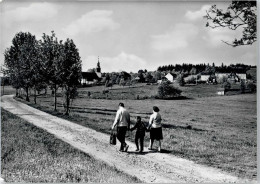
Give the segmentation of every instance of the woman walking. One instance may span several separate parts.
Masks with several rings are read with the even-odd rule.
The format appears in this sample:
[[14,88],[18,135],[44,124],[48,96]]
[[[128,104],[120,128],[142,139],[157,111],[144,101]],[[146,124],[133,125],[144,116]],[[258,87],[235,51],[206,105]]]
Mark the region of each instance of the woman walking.
[[161,151],[161,140],[163,139],[162,128],[161,120],[161,115],[159,113],[159,108],[156,106],[154,106],[153,109],[153,113],[150,117],[149,123],[150,135],[150,144],[148,148],[148,150],[152,150],[152,145],[153,147],[154,140],[158,140],[159,145],[158,150],[160,153]]

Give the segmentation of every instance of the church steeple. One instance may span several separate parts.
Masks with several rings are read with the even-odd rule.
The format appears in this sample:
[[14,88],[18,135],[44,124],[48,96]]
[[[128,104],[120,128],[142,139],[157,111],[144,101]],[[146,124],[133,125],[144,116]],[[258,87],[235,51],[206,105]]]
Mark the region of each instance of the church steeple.
[[101,73],[101,69],[99,59],[99,55],[98,57],[98,61],[96,71],[99,73]]

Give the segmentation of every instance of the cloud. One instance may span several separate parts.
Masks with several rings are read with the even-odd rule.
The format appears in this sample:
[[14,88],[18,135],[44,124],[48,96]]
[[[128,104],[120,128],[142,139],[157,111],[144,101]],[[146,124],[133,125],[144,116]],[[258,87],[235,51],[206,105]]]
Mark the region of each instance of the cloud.
[[[147,62],[143,59],[133,54],[128,54],[124,52],[121,52],[120,54],[114,57],[99,57],[101,68],[102,72],[113,72],[111,71],[117,72],[121,71],[134,72],[138,72],[135,70],[139,70],[136,68],[142,69],[140,68],[144,68],[147,66]],[[91,55],[93,56],[89,56],[84,60],[82,62],[82,69],[83,71],[87,71],[88,69],[96,67],[97,63],[97,59],[98,57]]]
[[119,24],[114,21],[111,17],[111,16],[113,13],[113,11],[103,10],[94,10],[81,16],[81,18],[80,18],[69,25],[63,29],[64,32],[69,35],[74,36],[81,32],[84,33],[89,34],[87,33],[99,32],[105,30],[115,30],[119,28],[120,26]]
[[45,20],[49,19],[57,15],[58,11],[56,6],[55,8],[54,5],[50,3],[44,2],[42,3],[33,3],[27,7],[19,7],[15,9],[8,11],[3,14],[7,24],[9,24],[13,22],[20,22],[18,23],[25,22],[33,22]]
[[247,64],[256,65],[257,65],[257,54],[254,54],[257,53],[257,49],[256,51],[255,49],[256,52],[255,53],[250,52],[252,53],[248,52],[244,54],[240,57],[240,60]]
[[194,21],[200,19],[204,18],[202,17],[206,15],[206,10],[207,10],[212,6],[208,5],[203,5],[205,6],[202,6],[200,10],[196,11],[187,11],[185,15],[185,17],[189,20]]
[[179,23],[173,28],[169,31],[164,34],[160,35],[153,35],[152,38],[152,42],[151,44],[153,49],[160,51],[169,51],[173,50],[187,47],[189,44],[190,40],[198,34],[198,28],[194,25],[193,24]]
[[228,41],[226,42],[232,43],[232,42],[235,38],[239,38],[241,34],[240,33],[239,31],[229,30],[231,29],[225,28],[218,28],[214,29],[208,28],[204,28],[206,29],[206,33],[202,38],[210,45],[214,47],[222,46],[226,44],[221,41]]

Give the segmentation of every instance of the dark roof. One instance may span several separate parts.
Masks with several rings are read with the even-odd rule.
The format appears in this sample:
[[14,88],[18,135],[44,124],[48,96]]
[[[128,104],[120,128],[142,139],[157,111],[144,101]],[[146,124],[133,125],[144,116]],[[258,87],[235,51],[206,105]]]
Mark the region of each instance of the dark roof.
[[82,72],[82,78],[87,80],[88,81],[93,81],[94,79],[99,80],[100,79],[97,75],[96,73],[92,72]]

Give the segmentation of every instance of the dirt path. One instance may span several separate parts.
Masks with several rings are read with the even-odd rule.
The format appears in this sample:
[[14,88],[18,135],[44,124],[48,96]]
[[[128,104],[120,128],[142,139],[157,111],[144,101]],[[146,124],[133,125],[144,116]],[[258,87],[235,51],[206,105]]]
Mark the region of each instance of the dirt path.
[[28,106],[29,105],[24,104],[13,99],[12,95],[6,95],[1,98],[1,106],[6,110],[41,128],[46,130],[60,139],[66,142],[80,150],[90,155],[96,159],[101,160],[111,166],[113,166],[127,174],[135,176],[145,183],[176,183],[187,182],[191,183],[198,182],[209,182],[213,183],[218,182],[246,182],[246,181],[230,175],[217,169],[199,165],[193,162],[164,153],[149,152],[145,147],[144,154],[139,154],[135,153],[135,146],[132,142],[127,142],[130,146],[127,154],[118,151],[120,145],[112,146],[109,143],[109,136],[105,134],[96,131],[56,117]]

